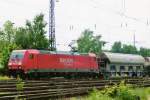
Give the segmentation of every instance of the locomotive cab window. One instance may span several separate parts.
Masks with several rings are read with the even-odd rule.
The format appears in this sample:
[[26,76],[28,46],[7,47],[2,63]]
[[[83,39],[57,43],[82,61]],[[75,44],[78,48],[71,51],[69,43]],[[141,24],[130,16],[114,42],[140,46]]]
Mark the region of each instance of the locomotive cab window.
[[24,55],[24,52],[12,52],[11,57],[10,55],[10,59],[23,59]]
[[33,59],[34,57],[33,53],[32,55],[31,53],[29,56],[30,59]]

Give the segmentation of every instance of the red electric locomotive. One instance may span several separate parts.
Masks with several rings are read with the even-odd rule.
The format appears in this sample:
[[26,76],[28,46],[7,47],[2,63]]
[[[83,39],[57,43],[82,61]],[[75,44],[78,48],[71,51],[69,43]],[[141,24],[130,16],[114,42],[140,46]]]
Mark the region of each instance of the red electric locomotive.
[[42,50],[14,50],[11,55],[8,63],[9,69],[11,75],[15,76],[18,74],[23,77],[25,76],[44,77],[44,76],[55,77],[61,76],[65,77],[80,76],[80,77],[85,76],[97,76],[99,72],[99,69],[97,64],[96,57],[95,57],[88,55],[84,55],[72,53],[68,53],[53,52]]

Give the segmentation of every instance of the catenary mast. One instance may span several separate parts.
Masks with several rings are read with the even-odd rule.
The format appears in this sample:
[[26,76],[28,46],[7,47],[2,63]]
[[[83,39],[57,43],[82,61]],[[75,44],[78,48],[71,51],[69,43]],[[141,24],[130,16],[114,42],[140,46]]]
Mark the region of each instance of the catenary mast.
[[50,50],[54,51],[56,48],[56,44],[55,31],[55,15],[54,11],[55,7],[55,0],[49,0],[49,7],[50,5],[49,10],[49,40],[50,46]]

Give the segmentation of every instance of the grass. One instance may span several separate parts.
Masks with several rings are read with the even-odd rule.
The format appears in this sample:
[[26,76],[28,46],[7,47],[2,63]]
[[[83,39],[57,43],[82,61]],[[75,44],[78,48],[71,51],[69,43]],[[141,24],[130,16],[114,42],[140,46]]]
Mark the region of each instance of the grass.
[[18,74],[17,79],[16,87],[18,91],[23,91],[24,87],[23,89],[24,85],[24,82],[23,81],[19,76]]
[[7,76],[0,76],[0,80],[10,80],[13,79]]
[[148,88],[136,88],[132,90],[133,89],[127,90],[121,90],[119,94],[120,94],[120,96],[118,95],[113,97],[107,94],[102,94],[101,91],[97,91],[97,90],[91,93],[88,98],[84,99],[87,100],[130,100],[128,99],[132,100],[136,100],[137,99],[133,97],[135,96],[140,97],[140,100],[150,100],[150,87]]
[[140,96],[141,100],[148,100],[149,97],[149,100],[150,100],[150,87],[147,88],[136,88],[134,89],[134,93],[139,96]]

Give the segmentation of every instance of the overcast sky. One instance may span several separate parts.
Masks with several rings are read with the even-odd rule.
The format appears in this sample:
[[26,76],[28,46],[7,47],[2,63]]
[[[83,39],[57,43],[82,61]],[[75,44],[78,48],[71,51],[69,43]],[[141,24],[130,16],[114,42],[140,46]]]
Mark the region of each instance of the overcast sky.
[[[59,0],[59,2],[56,2],[55,12],[56,20],[56,38],[57,42],[57,46],[59,50],[69,50],[68,46],[67,46],[72,40],[76,40],[84,29],[89,29],[93,30],[96,34],[101,34],[102,36],[102,40],[104,40],[108,42],[104,49],[110,49],[110,48],[115,41],[120,41],[127,44],[132,44],[133,46],[133,37],[135,33],[136,41],[136,46],[139,47],[145,47],[150,48],[150,0],[125,0],[125,4],[123,0]],[[11,20],[14,24],[15,22],[15,26],[23,26],[25,23],[26,19],[33,20],[34,16],[42,12],[45,16],[45,19],[48,23],[49,4],[49,0],[0,0],[0,25],[1,27],[6,20]],[[46,30],[48,31],[48,26]],[[72,26],[71,30],[70,26]]]

